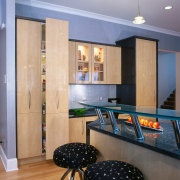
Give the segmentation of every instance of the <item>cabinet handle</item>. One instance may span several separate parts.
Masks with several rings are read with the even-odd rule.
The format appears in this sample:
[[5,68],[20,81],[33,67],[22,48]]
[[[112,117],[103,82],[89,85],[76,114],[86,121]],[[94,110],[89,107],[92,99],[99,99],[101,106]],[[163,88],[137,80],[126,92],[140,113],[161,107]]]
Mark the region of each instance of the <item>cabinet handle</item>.
[[31,106],[31,93],[29,89],[29,110]]
[[84,120],[82,118],[82,136],[84,133]]
[[57,109],[59,109],[59,105],[60,97],[59,91],[57,91]]

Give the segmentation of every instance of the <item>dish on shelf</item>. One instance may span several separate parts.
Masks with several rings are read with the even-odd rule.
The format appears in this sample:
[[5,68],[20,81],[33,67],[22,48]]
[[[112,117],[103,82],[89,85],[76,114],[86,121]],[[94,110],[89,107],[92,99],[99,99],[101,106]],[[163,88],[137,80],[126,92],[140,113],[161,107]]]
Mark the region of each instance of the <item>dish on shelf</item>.
[[[158,129],[152,127],[141,125],[140,126],[145,129],[152,130],[160,132],[163,132],[163,129],[160,125]],[[129,125],[133,126],[133,123],[131,122],[125,121],[126,124]]]

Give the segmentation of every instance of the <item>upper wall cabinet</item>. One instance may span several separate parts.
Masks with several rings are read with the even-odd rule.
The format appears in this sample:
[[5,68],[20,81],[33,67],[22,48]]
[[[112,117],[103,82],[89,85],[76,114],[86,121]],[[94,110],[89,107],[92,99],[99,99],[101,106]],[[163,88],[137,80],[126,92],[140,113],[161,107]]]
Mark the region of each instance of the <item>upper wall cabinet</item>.
[[86,43],[82,43],[76,42],[76,83],[86,84],[91,83],[91,44]]
[[106,75],[107,79],[107,84],[121,84],[121,48],[119,47],[107,46],[107,77]]
[[69,83],[73,84],[77,83],[78,84],[121,84],[121,49],[120,47],[110,46],[101,45],[97,44],[85,43],[81,42],[69,41]]
[[94,45],[93,43],[92,48],[92,83],[99,84],[106,84],[106,46],[98,45]]

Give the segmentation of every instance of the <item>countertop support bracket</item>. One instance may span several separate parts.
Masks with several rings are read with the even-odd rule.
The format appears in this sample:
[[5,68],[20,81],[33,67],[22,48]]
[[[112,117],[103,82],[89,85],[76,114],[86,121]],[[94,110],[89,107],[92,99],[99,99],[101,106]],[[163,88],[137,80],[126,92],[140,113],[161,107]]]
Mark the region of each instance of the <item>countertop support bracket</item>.
[[99,122],[101,126],[105,125],[103,116],[101,110],[102,109],[95,109],[97,115],[99,119]]
[[170,121],[172,122],[174,129],[176,140],[177,146],[180,150],[180,121],[174,120]]
[[117,124],[113,111],[107,111],[108,116],[112,126],[114,133],[117,133],[121,130],[118,129]]
[[138,140],[143,141],[144,141],[144,136],[142,132],[141,125],[140,127],[139,121],[137,115],[130,115],[131,117],[135,132]]

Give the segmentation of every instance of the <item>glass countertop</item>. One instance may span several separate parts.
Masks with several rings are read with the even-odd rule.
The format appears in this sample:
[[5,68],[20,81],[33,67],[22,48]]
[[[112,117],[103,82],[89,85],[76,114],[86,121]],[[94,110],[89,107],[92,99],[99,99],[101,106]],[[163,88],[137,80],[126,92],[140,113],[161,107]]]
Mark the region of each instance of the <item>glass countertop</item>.
[[165,119],[174,120],[179,120],[180,122],[180,111],[174,110],[164,109],[148,107],[139,106],[135,106],[120,104],[113,103],[107,102],[94,102],[82,101],[78,103],[80,104],[89,107],[90,107],[103,110],[106,111],[112,111],[114,112],[128,114],[145,116],[150,117]]

